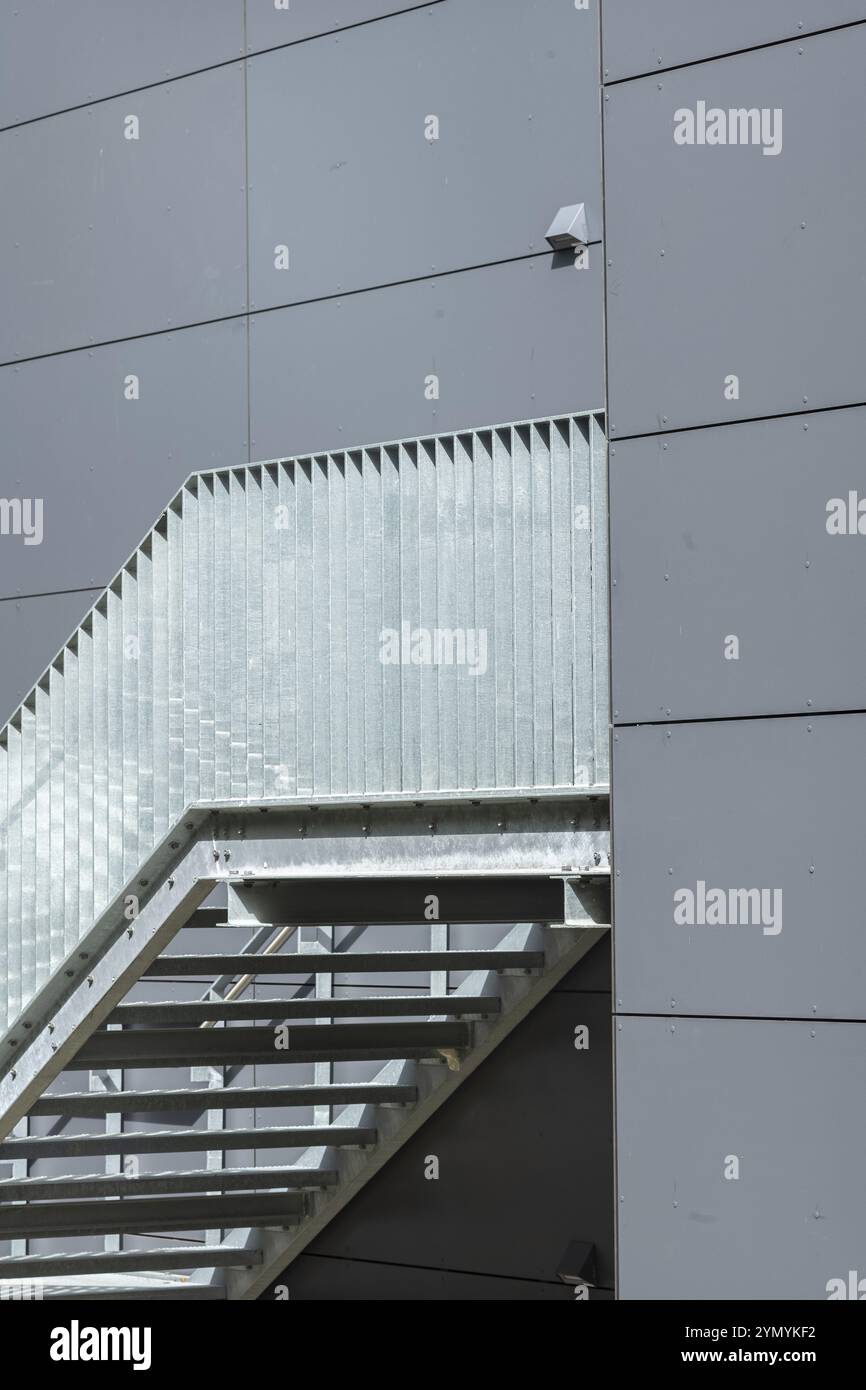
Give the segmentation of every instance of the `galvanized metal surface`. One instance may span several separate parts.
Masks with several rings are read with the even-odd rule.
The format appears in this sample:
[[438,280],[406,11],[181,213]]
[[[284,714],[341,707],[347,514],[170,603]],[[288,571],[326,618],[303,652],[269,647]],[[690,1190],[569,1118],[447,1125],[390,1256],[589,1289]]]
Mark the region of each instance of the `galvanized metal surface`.
[[585,414],[193,476],[12,719],[0,739],[0,985],[0,1029],[11,1024],[192,802],[282,803],[404,798],[606,790],[608,766],[605,444],[600,417]]
[[[481,797],[479,805],[461,802],[428,808],[408,805],[321,808],[315,815],[292,808],[252,808],[214,814],[201,806],[185,812],[135,874],[40,988],[0,1041],[0,1137],[4,1136],[94,1029],[104,1021],[134,983],[220,883],[299,878],[368,876],[373,869],[383,878],[428,876],[475,880],[480,876],[531,875],[556,878],[562,886],[563,920],[577,916],[572,875],[582,873],[604,883],[609,878],[607,798],[576,800],[572,794],[530,801],[525,798],[499,802]],[[128,920],[124,904],[131,891],[141,892],[141,906],[134,923]],[[246,887],[232,888],[231,895],[252,904]],[[592,919],[591,892],[585,888],[587,916]]]
[[[7,1182],[0,1193],[0,1239],[102,1237],[115,1243],[126,1234],[177,1232],[208,1226],[233,1232],[219,1259],[189,1261],[184,1268],[208,1270],[194,1281],[219,1288],[226,1260],[242,1266],[246,1251],[267,1250],[269,1279],[309,1242],[419,1126],[603,934],[605,928],[550,930],[534,922],[513,927],[493,950],[441,949],[438,925],[430,924],[430,950],[407,955],[432,984],[441,974],[470,971],[454,995],[457,1005],[493,1004],[471,1023],[454,1018],[451,1000],[422,994],[428,1009],[442,1010],[422,1022],[303,1023],[291,1031],[292,1059],[324,1062],[346,1056],[387,1062],[371,1085],[329,1086],[323,1122],[310,1124],[308,1114],[262,1126],[245,1119],[222,1128],[168,1128],[65,1134],[58,1131],[0,1142],[0,1159],[85,1162],[94,1172]],[[207,1053],[197,1060],[226,1064],[240,1043],[265,1064],[276,1058],[271,1028],[121,1030],[105,1013],[115,992],[123,996],[142,973],[163,975],[151,958],[196,911],[205,869],[213,882],[240,841],[220,839],[217,818],[172,865],[136,920],[89,970],[0,1084],[31,1081],[37,1090],[63,1065],[67,1074],[99,1065],[131,1066],[137,1057],[185,1066],[201,1044]],[[107,1247],[101,1259],[85,1251],[43,1263],[20,1250],[17,1259],[0,1265],[0,1273],[41,1277],[118,1269],[118,1250]],[[142,1179],[98,1171],[106,1156],[199,1153],[205,1165],[186,1173],[148,1171]],[[308,951],[298,935],[294,950],[278,958],[287,971],[297,964],[307,973],[338,964],[372,969],[382,953]],[[226,1173],[212,1171],[211,1151],[300,1153],[289,1166]],[[201,956],[205,975],[245,973],[276,962],[272,955]],[[186,1096],[186,1104],[236,1111],[251,1095],[243,1085],[238,1091],[202,1089]],[[277,824],[281,841],[295,812],[263,816],[247,812],[248,823]],[[321,1087],[281,1088],[280,1100],[308,1100]],[[262,1283],[231,1283],[229,1297],[252,1297]],[[247,853],[266,851],[272,840],[252,833]],[[569,804],[557,801],[544,808],[572,820]],[[146,1252],[125,1268],[152,1269]],[[111,1105],[115,1098],[105,1093],[80,1099]],[[441,1065],[423,1067],[406,1060],[417,1055]],[[334,1115],[329,1104],[340,1095],[347,1108]],[[175,954],[160,958],[173,968],[186,958]],[[305,1225],[295,1242],[279,1233]],[[388,1099],[385,1108],[369,1104],[374,1092]],[[49,1063],[36,1078],[40,1049]],[[235,832],[241,819],[237,812],[227,818]],[[19,1202],[38,1201],[27,1216]],[[494,808],[471,808],[483,818]],[[205,1243],[215,1252],[217,1231]],[[201,939],[201,927],[192,930],[193,942]],[[318,1009],[332,1001],[310,1000]],[[54,1108],[63,1097],[45,1101]]]

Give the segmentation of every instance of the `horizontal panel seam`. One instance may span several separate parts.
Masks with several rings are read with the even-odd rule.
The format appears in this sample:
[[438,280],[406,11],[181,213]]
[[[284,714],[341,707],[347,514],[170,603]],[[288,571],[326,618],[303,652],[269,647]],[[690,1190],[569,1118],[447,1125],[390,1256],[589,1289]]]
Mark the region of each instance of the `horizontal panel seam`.
[[444,0],[425,0],[420,4],[412,5],[381,15],[368,18],[300,38],[258,49],[248,48],[245,43],[240,53],[218,62],[180,72],[171,77],[114,92],[8,124],[0,127],[0,135],[61,116],[152,90],[194,77],[233,66],[240,62],[246,62],[265,54],[299,46],[310,42],[369,25],[444,3]]
[[631,440],[662,439],[672,435],[678,435],[706,430],[808,417],[855,409],[862,409],[866,404],[865,400],[853,400],[825,406],[812,406],[799,410],[793,410],[734,419],[710,421],[692,425],[674,426],[632,434],[616,434],[614,425],[610,425],[610,453],[615,454],[616,445]]
[[[446,269],[437,272],[300,299],[200,320],[93,342],[89,342],[0,361],[0,369],[19,366],[32,362],[152,338],[162,337],[199,328],[231,322],[240,322],[283,310],[350,298],[398,287],[432,281],[495,267],[552,258],[562,252],[547,250]],[[589,246],[601,245],[601,241],[590,241]]]
[[679,63],[649,69],[623,77],[608,79],[604,84],[606,88],[619,86],[691,67],[696,67],[751,53],[777,48],[806,39],[860,27],[866,24],[866,19],[845,22],[818,29],[800,32],[786,37],[710,55],[704,58],[695,58]]

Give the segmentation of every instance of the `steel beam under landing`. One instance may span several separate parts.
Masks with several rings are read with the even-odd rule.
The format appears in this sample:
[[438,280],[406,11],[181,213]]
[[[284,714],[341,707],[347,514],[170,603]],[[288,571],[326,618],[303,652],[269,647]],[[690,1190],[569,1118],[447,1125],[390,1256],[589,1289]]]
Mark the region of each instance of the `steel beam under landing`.
[[442,878],[438,877],[394,879],[384,889],[381,878],[357,878],[338,880],[312,879],[230,885],[228,911],[222,917],[227,924],[273,923],[346,924],[404,924],[429,920],[430,906],[435,904],[436,921],[478,923],[562,922],[563,902],[561,880],[549,877],[511,877],[501,879],[486,877]]

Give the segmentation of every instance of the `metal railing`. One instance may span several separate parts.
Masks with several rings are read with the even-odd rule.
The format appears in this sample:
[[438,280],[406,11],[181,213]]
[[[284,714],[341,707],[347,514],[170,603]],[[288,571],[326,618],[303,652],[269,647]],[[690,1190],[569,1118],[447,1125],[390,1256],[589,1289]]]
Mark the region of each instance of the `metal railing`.
[[416,798],[426,793],[534,795],[559,789],[607,790],[608,764],[606,448],[601,416],[587,413],[192,475],[0,735],[0,1033],[12,1023],[190,803],[201,802],[303,802]]

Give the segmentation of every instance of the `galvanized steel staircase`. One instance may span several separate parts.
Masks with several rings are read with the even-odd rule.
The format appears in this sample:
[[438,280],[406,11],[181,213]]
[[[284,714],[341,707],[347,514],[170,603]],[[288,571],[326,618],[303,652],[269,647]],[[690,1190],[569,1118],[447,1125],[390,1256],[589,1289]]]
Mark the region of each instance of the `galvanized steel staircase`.
[[[601,935],[609,922],[606,494],[603,419],[586,413],[193,475],[0,734],[0,1171],[1,1287],[35,1279],[42,1296],[255,1298]],[[429,639],[427,657],[413,648],[418,631]],[[441,894],[451,908],[427,910]]]
[[[224,909],[195,908],[153,954],[144,949],[132,989],[113,990],[79,1023],[78,1040],[61,1069],[48,1065],[28,1075],[26,1050],[13,1071],[28,1095],[56,1073],[26,1109],[27,1133],[0,1141],[0,1164],[16,1164],[18,1175],[0,1181],[0,1241],[19,1242],[17,1254],[0,1258],[0,1290],[28,1285],[45,1298],[255,1298],[603,934],[609,909],[597,811],[562,805],[546,821],[567,827],[586,864],[580,877],[403,879],[391,904],[392,881],[345,881],[353,896],[383,903],[379,921],[325,926],[248,920],[302,896],[334,909],[334,889],[323,883],[252,876],[248,859]],[[465,905],[465,922],[394,922],[408,899],[429,902],[431,889]],[[29,1169],[48,1160],[71,1167],[64,1176],[35,1176]],[[70,993],[84,1008],[97,981],[91,972]],[[531,900],[546,919],[506,927]],[[170,1075],[164,1089],[135,1074]],[[479,813],[483,821],[509,813],[495,806]],[[467,848],[486,861],[477,832]],[[64,1243],[63,1249],[33,1251],[33,1243]],[[218,945],[224,935],[226,949],[202,952],[200,941]],[[500,926],[478,922],[484,907]],[[160,1170],[161,1155],[171,1155],[174,1166]],[[364,949],[368,931],[376,938],[376,949]]]

